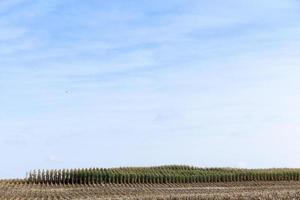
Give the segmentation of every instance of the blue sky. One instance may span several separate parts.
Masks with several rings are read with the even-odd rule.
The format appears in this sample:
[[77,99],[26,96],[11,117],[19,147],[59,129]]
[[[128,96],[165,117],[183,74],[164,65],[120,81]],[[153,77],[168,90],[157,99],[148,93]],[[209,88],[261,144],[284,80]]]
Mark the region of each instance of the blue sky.
[[88,0],[84,1],[56,0],[41,1],[33,0],[1,0],[0,6],[0,177],[23,177],[28,169],[45,168],[141,166],[168,164],[186,164],[206,167],[213,166],[248,167],[300,167],[300,11],[300,3],[296,0],[224,0],[151,0]]

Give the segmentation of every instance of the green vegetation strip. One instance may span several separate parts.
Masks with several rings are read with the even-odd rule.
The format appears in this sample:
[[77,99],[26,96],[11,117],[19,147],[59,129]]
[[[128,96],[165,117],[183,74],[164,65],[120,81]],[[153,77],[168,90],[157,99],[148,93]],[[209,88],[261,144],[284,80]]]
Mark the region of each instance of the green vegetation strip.
[[34,170],[29,172],[26,180],[29,183],[44,184],[166,184],[189,183],[226,182],[257,181],[300,181],[300,169],[247,169],[225,168],[200,168],[188,166],[184,166],[170,165],[172,166],[148,167],[139,167],[117,168],[100,168],[78,169],[46,170]]

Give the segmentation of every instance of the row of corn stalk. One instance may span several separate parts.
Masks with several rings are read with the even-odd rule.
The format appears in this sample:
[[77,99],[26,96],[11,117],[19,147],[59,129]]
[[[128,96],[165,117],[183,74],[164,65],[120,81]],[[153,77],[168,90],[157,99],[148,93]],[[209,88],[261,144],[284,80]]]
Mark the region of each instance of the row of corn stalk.
[[113,168],[109,169],[103,168],[75,169],[33,170],[28,173],[26,179],[28,183],[66,184],[143,184],[152,184],[183,183],[195,183],[218,182],[228,182],[251,181],[300,181],[300,169],[243,169],[221,168],[200,168],[184,166],[163,166],[161,167],[135,168]]

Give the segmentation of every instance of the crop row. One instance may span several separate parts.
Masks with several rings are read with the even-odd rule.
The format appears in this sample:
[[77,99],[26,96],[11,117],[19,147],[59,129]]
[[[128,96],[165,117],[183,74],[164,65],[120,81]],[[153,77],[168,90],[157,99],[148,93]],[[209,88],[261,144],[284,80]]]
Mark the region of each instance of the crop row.
[[136,168],[100,168],[78,169],[65,169],[43,170],[34,170],[29,172],[26,179],[27,183],[67,184],[143,184],[192,183],[224,182],[258,181],[300,181],[300,169],[244,169],[222,168],[200,168],[185,166],[162,166],[160,167]]

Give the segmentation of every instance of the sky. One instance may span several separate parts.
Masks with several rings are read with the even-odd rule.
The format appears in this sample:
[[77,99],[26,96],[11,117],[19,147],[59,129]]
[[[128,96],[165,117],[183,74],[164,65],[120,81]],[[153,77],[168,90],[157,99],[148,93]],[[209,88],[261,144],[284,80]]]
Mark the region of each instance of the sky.
[[0,0],[0,178],[24,177],[27,170],[36,169],[98,167],[143,166],[182,164],[203,167],[244,167],[249,168],[300,167],[300,2],[296,0],[147,0],[87,0],[83,1],[65,0]]

